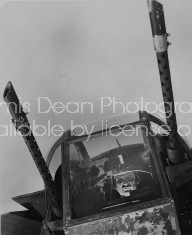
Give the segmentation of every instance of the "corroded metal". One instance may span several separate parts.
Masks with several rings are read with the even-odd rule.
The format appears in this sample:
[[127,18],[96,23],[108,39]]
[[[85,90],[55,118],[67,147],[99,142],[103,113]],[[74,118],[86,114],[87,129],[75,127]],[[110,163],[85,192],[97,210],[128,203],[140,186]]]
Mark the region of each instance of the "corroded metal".
[[65,231],[65,235],[158,235],[163,235],[167,234],[172,235],[176,235],[181,234],[178,223],[177,217],[175,213],[175,209],[172,203],[165,204],[138,211],[123,214],[108,218],[90,222],[74,226],[68,227]]

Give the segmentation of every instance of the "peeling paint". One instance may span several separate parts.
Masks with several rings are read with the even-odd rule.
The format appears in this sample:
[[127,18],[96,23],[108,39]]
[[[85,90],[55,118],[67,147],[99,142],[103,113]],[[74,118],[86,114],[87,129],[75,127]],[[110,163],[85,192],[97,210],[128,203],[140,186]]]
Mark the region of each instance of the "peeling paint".
[[171,216],[170,215],[168,219],[170,220],[172,228],[175,229],[176,229],[176,223],[175,219]]
[[174,206],[171,202],[166,204],[162,205],[129,213],[124,214],[87,223],[79,225],[68,227],[67,231],[69,235],[167,235],[176,235],[180,234],[180,231],[176,215]]

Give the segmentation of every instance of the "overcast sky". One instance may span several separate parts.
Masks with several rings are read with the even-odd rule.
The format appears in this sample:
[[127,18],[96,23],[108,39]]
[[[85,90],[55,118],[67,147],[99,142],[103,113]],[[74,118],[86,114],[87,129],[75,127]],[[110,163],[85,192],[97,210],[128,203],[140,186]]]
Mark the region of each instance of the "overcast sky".
[[[47,126],[49,120],[52,125],[61,125],[66,130],[71,127],[71,119],[76,124],[90,121],[113,114],[112,107],[107,107],[101,113],[101,97],[108,97],[109,101],[112,97],[126,105],[129,102],[139,102],[142,96],[145,102],[154,102],[158,104],[162,102],[162,97],[155,53],[153,47],[146,0],[128,0],[126,1],[98,1],[22,2],[9,2],[0,9],[0,77],[1,81],[0,92],[0,101],[3,102],[2,95],[8,81],[12,81],[16,91],[22,102],[26,102],[29,111],[28,118],[37,124]],[[43,188],[43,183],[22,138],[18,136],[2,136],[5,132],[4,125],[11,129],[10,115],[7,111],[5,105],[1,102],[0,111],[0,139],[1,147],[0,151],[1,169],[1,213],[22,208],[11,201],[11,197],[26,193],[34,192]],[[167,31],[172,34],[169,40],[173,43],[169,50],[169,55],[175,101],[192,103],[192,44],[192,5],[185,1],[186,4],[182,4],[177,1],[170,0],[164,2]],[[65,111],[59,114],[55,113],[52,109],[47,113],[39,113],[48,109],[50,105],[47,100],[38,97],[48,97],[52,104],[57,101],[67,104],[69,102],[93,102],[93,114],[87,107],[82,114],[70,114]],[[44,156],[46,156],[49,150],[58,137],[45,135],[36,137],[38,143]],[[192,113],[184,114],[177,110],[178,125],[188,125],[192,130]],[[191,108],[186,104],[183,109],[188,112]],[[187,138],[192,145],[192,133]],[[120,114],[123,110],[119,108],[115,114]]]

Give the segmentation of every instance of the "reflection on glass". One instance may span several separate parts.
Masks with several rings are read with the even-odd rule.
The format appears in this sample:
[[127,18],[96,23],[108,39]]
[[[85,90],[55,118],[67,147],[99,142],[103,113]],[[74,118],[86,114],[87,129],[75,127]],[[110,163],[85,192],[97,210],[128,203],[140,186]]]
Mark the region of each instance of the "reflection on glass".
[[122,206],[126,206],[162,197],[162,194],[154,166],[150,147],[147,143],[147,139],[140,127],[140,130],[136,135],[130,136],[126,136],[121,133],[119,135],[111,136],[113,135],[101,136],[88,141],[75,143],[70,145],[70,176],[71,180],[70,187],[70,192],[72,203],[72,214],[74,218],[78,218],[105,211],[118,208]]

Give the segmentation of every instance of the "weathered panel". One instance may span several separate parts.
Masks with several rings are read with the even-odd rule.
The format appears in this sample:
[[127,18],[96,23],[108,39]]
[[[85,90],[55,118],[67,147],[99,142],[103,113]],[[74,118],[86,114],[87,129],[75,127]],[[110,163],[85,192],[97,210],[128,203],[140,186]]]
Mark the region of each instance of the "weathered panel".
[[138,211],[112,217],[83,224],[70,227],[65,231],[66,235],[167,235],[176,235],[181,234],[180,231],[174,207],[171,203],[166,204]]

